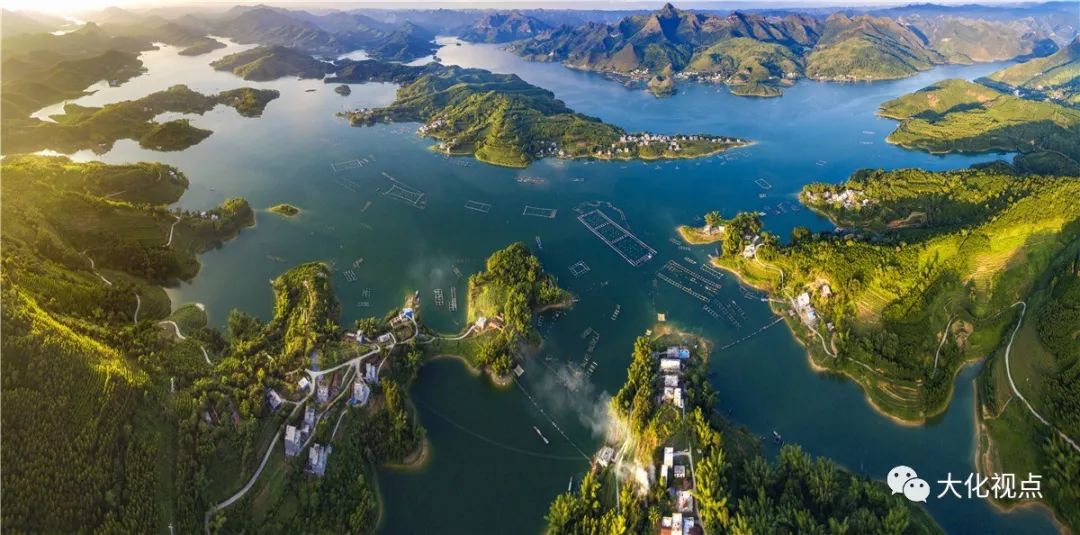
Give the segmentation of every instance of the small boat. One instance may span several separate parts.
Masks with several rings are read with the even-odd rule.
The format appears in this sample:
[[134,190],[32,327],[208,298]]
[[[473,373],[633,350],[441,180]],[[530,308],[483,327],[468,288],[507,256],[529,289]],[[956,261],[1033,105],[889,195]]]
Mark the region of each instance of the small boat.
[[568,484],[567,492],[571,492],[572,490],[573,480],[573,476],[571,476],[571,477]]
[[776,431],[775,430],[771,433],[773,433],[774,442],[775,444],[780,445],[783,443],[783,439],[781,435]]
[[539,250],[543,250],[543,246],[541,240],[539,236],[535,236],[535,241]]
[[543,440],[546,445],[549,445],[550,443],[549,441],[536,426],[533,426],[534,431],[536,432],[539,437]]

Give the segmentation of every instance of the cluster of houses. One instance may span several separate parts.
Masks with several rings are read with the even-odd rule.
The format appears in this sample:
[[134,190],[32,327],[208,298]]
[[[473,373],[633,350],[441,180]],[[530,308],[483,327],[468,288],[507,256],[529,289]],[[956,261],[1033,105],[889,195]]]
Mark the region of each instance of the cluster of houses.
[[861,191],[850,189],[845,189],[839,192],[827,191],[820,194],[812,192],[805,193],[806,200],[810,203],[824,203],[842,206],[844,209],[854,209],[863,207],[872,204],[871,200],[865,197]]
[[695,535],[703,533],[701,526],[697,524],[695,517],[695,502],[693,496],[694,482],[692,472],[688,470],[688,466],[677,461],[677,457],[688,456],[686,452],[675,453],[674,447],[664,447],[662,463],[660,469],[660,482],[667,490],[668,495],[673,504],[673,515],[661,517],[660,535]]
[[683,409],[685,405],[681,379],[683,364],[690,356],[690,352],[688,348],[680,346],[673,346],[655,354],[659,359],[659,370],[663,383],[661,401],[673,404],[676,408]]
[[422,136],[427,136],[428,134],[445,126],[449,123],[444,119],[436,119],[426,124],[422,125],[418,128],[417,133]]
[[[818,320],[818,314],[813,305],[810,293],[808,291],[804,291],[795,298],[793,302],[793,312],[799,316],[804,322],[811,327],[815,326]],[[824,300],[828,300],[832,295],[831,287],[826,283],[822,283],[817,290],[819,297]],[[827,324],[827,328],[831,331],[835,328],[831,322]]]
[[[324,405],[345,386],[339,383],[345,374],[336,374],[332,382],[322,381],[320,376],[313,383],[306,375],[297,383],[301,392],[310,392],[314,389],[315,403],[307,406],[304,412],[302,421],[297,425],[286,425],[284,436],[284,448],[286,457],[294,457],[300,454],[311,437],[320,417],[317,412],[316,406]],[[371,393],[371,385],[379,383],[378,369],[374,364],[365,363],[362,375],[353,380],[351,394],[347,404],[353,407],[363,407],[368,403]],[[309,449],[306,469],[314,475],[321,476],[325,473],[327,458],[332,450],[332,446],[313,443]],[[273,388],[267,391],[267,401],[272,411],[277,411],[284,403],[283,399]],[[362,333],[354,335],[362,339]]]

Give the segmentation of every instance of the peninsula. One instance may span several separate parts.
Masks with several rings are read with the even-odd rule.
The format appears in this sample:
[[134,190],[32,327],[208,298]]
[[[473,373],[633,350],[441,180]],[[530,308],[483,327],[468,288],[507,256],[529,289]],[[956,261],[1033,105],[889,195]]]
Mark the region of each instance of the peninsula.
[[601,526],[619,526],[622,533],[778,533],[795,524],[804,532],[845,529],[861,533],[893,532],[907,534],[942,532],[923,509],[900,496],[892,495],[885,484],[852,475],[825,458],[814,459],[797,446],[783,445],[775,462],[764,458],[757,438],[723,418],[716,409],[716,395],[707,379],[709,343],[686,333],[663,331],[636,339],[626,382],[611,401],[609,434],[577,489],[560,495],[552,502],[547,517],[549,534],[601,533]]
[[800,195],[805,204],[850,229],[814,234],[797,226],[788,245],[781,245],[775,236],[757,231],[736,232],[726,229],[722,252],[712,263],[739,275],[746,283],[770,293],[770,304],[806,346],[813,366],[842,372],[861,384],[873,406],[902,421],[921,422],[943,411],[950,399],[955,372],[964,364],[992,352],[1001,343],[1003,328],[1016,318],[1009,305],[1024,297],[1057,256],[1080,237],[1080,206],[1071,200],[1080,193],[1080,181],[1062,177],[1023,176],[1002,166],[937,173],[910,169],[887,172],[863,170],[841,185],[809,184]]
[[[405,84],[398,90],[396,101],[384,108],[360,109],[342,113],[354,126],[393,121],[418,121],[423,123],[417,133],[439,140],[434,149],[450,155],[471,155],[482,161],[502,166],[522,168],[543,157],[574,159],[589,158],[604,160],[653,160],[703,157],[746,145],[748,141],[733,137],[709,135],[664,135],[644,133],[630,133],[594,118],[574,112],[550,92],[530,84],[513,74],[497,74],[484,70],[434,64],[412,68],[369,62],[347,66],[350,73],[349,81],[392,81]],[[328,83],[343,79],[327,78]]]
[[1064,106],[1051,101],[1033,100],[1002,92],[978,83],[961,80],[946,80],[882,104],[879,115],[901,121],[896,130],[888,136],[887,141],[909,148],[936,153],[959,152],[979,153],[990,152],[1017,152],[1014,163],[1021,171],[1037,173],[1080,176],[1080,110]]

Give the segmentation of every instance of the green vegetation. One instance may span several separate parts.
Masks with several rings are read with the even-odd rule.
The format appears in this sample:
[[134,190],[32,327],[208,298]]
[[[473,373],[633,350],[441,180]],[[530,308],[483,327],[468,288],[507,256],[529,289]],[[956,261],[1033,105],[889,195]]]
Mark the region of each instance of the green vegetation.
[[210,63],[213,68],[220,71],[229,71],[246,80],[253,81],[268,81],[287,76],[296,76],[302,78],[322,78],[331,66],[330,64],[320,61],[301,51],[281,46],[262,46],[229,55]]
[[887,137],[888,141],[905,147],[938,153],[953,152],[1016,152],[1015,166],[1026,172],[1080,176],[1080,111],[1052,103],[1027,100],[974,83],[961,80],[945,80],[918,91],[884,103],[880,115],[902,121],[895,131]]
[[558,287],[552,277],[545,273],[539,261],[525,245],[519,242],[493,253],[485,262],[485,271],[473,274],[469,279],[467,320],[474,323],[480,316],[501,326],[495,337],[485,337],[477,343],[475,349],[464,356],[477,368],[488,369],[496,376],[504,376],[509,372],[520,343],[536,343],[538,336],[532,324],[532,316],[534,312],[551,307],[569,307],[572,297],[568,292]]
[[[549,534],[657,533],[662,519],[676,510],[671,489],[689,488],[695,504],[686,516],[693,517],[706,533],[854,532],[859,533],[934,533],[941,532],[922,508],[890,493],[883,483],[855,477],[825,458],[814,459],[796,446],[784,446],[773,463],[765,459],[756,438],[726,421],[717,413],[715,396],[706,377],[708,345],[699,339],[684,366],[680,380],[687,395],[683,412],[669,402],[660,402],[657,350],[688,337],[683,333],[669,333],[655,339],[640,337],[635,343],[627,381],[611,402],[615,417],[628,429],[616,449],[631,452],[615,461],[622,468],[606,468],[596,465],[584,476],[578,493],[562,493],[552,502],[547,517]],[[675,464],[691,463],[687,478],[677,482],[671,474],[663,481],[654,468],[663,462],[662,450],[668,446],[675,451]],[[625,472],[643,472],[646,484],[625,477]],[[622,487],[617,497],[614,488],[617,483]]]
[[183,150],[205,139],[212,132],[194,127],[185,119],[156,124],[153,119],[163,112],[202,114],[221,104],[233,107],[244,116],[258,116],[268,102],[278,96],[278,91],[245,88],[227,91],[211,96],[200,94],[180,84],[135,100],[119,102],[99,108],[69,104],[65,106],[65,114],[54,116],[54,122],[15,118],[2,124],[6,151],[27,152],[48,149],[71,152],[88,148],[99,153],[110,150],[116,141],[122,139],[135,139],[145,148],[156,150]]
[[1080,105],[1080,38],[1073,40],[1070,44],[1050,56],[1032,59],[1026,62],[1014,65],[994,73],[979,82],[995,87],[998,83],[1007,91],[1017,91],[1026,97],[1052,100],[1075,107]]
[[333,89],[338,94],[343,96],[347,96],[351,94],[351,89],[348,85],[344,84],[340,84]]
[[[701,228],[682,225],[676,229],[681,238],[686,242],[692,245],[703,245],[725,240],[726,228],[734,224],[735,234],[740,235],[749,232],[755,234],[760,230],[760,222],[756,222],[756,218],[751,218],[749,214],[740,214],[730,222],[723,219],[718,211],[712,211],[704,214],[704,224]],[[757,225],[752,228],[745,227],[749,225]]]
[[907,77],[944,62],[944,58],[937,52],[924,47],[918,35],[906,27],[891,19],[866,16],[849,17],[838,12],[827,19],[820,39],[811,53],[807,56],[806,75],[811,78],[843,81],[856,80],[875,80]]
[[409,74],[415,77],[398,90],[396,101],[387,107],[371,110],[359,110],[343,114],[355,125],[371,124],[380,121],[421,121],[426,123],[419,133],[441,140],[437,148],[450,154],[469,155],[492,164],[524,168],[536,159],[548,156],[567,158],[631,159],[688,158],[710,155],[746,143],[736,138],[709,136],[651,136],[647,134],[628,135],[623,130],[570,110],[550,92],[527,83],[514,74],[495,74],[485,70],[438,66],[413,69],[408,73],[397,67],[388,67],[385,78],[379,78],[377,66],[353,64],[364,69],[363,74],[355,73],[366,79],[400,78]]
[[[192,368],[184,347],[171,343],[153,323],[170,315],[169,303],[159,283],[191,278],[199,267],[194,256],[242,225],[239,212],[215,226],[193,223],[183,214],[171,245],[165,245],[176,215],[166,210],[185,190],[188,181],[174,168],[159,164],[106,165],[99,163],[75,163],[65,157],[15,156],[4,157],[0,170],[4,210],[0,213],[4,254],[0,291],[3,295],[2,324],[2,425],[7,432],[2,453],[5,504],[2,521],[5,529],[29,532],[70,532],[83,531],[152,532],[164,529],[163,504],[174,490],[157,469],[170,466],[158,463],[171,448],[167,441],[172,407],[167,395],[168,375]],[[133,321],[139,296],[138,322]]]
[[298,215],[300,213],[300,209],[290,204],[282,203],[269,208],[269,211],[283,216],[290,217]]
[[1054,257],[1080,237],[1080,207],[1073,201],[1080,192],[1080,182],[1070,178],[1027,176],[1003,173],[1000,165],[963,171],[932,173],[916,170],[861,172],[842,185],[812,184],[803,189],[802,200],[836,222],[855,226],[854,234],[823,233],[811,237],[805,230],[791,245],[781,246],[766,238],[749,257],[726,244],[716,264],[739,274],[745,281],[787,301],[773,303],[807,347],[814,365],[842,372],[862,384],[874,405],[888,414],[905,420],[922,421],[944,410],[950,397],[954,373],[964,363],[983,356],[1000,345],[1004,330],[1015,315],[1010,305],[1026,295]]
[[[1077,268],[1080,249],[1074,247],[1061,256],[1061,261],[1049,270],[1037,289],[1026,301],[1028,310],[1016,336],[1007,371],[1002,351],[996,352],[979,377],[980,423],[980,453],[978,459],[980,469],[1042,474],[1046,477],[1044,499],[1065,526],[1080,526],[1080,492],[1080,453],[1048,426],[1037,420],[1020,400],[1016,399],[1008,379],[1009,372],[1026,400],[1059,431],[1071,437],[1080,436],[1080,391],[1080,343],[1075,336],[1080,330],[1080,275]],[[1012,506],[1018,502],[1010,499],[1005,505]]]

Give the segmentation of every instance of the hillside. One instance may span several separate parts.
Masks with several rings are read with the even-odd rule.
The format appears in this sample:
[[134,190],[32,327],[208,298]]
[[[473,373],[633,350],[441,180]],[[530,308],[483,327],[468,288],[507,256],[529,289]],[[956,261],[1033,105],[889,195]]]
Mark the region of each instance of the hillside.
[[216,70],[231,72],[248,81],[268,81],[287,76],[294,76],[302,78],[322,78],[331,65],[318,60],[303,52],[282,46],[262,46],[229,55],[212,62],[211,66]]
[[820,39],[807,57],[806,74],[809,78],[840,81],[893,79],[910,76],[918,72],[927,70],[938,64],[944,63],[945,58],[937,52],[924,47],[918,36],[910,30],[890,19],[865,16],[850,17],[839,13],[830,16],[826,21]]
[[1055,104],[1024,99],[976,83],[959,80],[946,80],[882,104],[880,115],[902,121],[887,140],[905,147],[937,153],[954,152],[1017,152],[1015,164],[1022,169],[1033,172],[1080,176],[1080,111]]
[[1018,19],[1000,21],[949,15],[927,16],[903,17],[902,22],[922,34],[930,47],[943,55],[949,63],[963,63],[998,61],[1029,57],[1045,56],[1057,50],[1058,46],[1048,33],[1032,26],[1030,19]]
[[[630,135],[618,128],[594,118],[575,113],[548,91],[532,85],[511,74],[495,74],[485,70],[435,65],[410,68],[412,79],[399,68],[388,63],[385,75],[396,77],[403,85],[398,91],[394,103],[384,108],[356,110],[342,114],[354,125],[366,125],[386,121],[419,121],[424,123],[418,133],[439,140],[438,150],[457,155],[472,155],[484,162],[513,167],[525,167],[533,161],[546,156],[565,158],[638,159],[688,158],[712,154],[744,144],[743,140],[718,136],[653,136],[646,134]],[[379,80],[379,65],[368,63],[366,79]]]
[[[884,483],[852,475],[825,457],[814,458],[797,446],[784,445],[773,460],[762,454],[759,439],[722,417],[708,379],[709,342],[692,335],[663,328],[659,334],[639,337],[635,342],[626,382],[610,402],[611,424],[607,427],[606,445],[598,452],[576,490],[559,494],[549,506],[547,533],[558,535],[609,532],[604,527],[617,525],[615,532],[636,534],[679,531],[685,533],[788,533],[792,525],[801,533],[829,532],[918,534],[942,532],[923,509],[900,496],[892,495]],[[661,370],[660,357],[673,346],[683,346],[689,355],[680,359],[674,369]]]
[[[1065,22],[1054,22],[1061,17],[1059,11],[1033,8],[1012,19],[992,9],[983,11],[959,8],[942,12],[913,6],[866,11],[857,15],[847,11],[811,10],[804,14],[781,11],[758,13],[733,12],[725,16],[714,12],[681,10],[669,4],[650,14],[631,14],[612,22],[590,21],[576,26],[562,25],[511,45],[509,49],[528,60],[560,62],[571,68],[609,73],[651,89],[658,77],[728,84],[735,94],[753,96],[779,96],[783,87],[802,77],[832,81],[881,80],[907,77],[947,62],[994,61],[1047,55],[1055,51],[1062,36],[1075,37],[1078,28]],[[665,87],[656,94],[669,94],[674,89]]]
[[1000,167],[934,173],[916,170],[858,172],[842,185],[812,184],[804,188],[801,200],[838,224],[852,224],[852,233],[802,233],[788,246],[779,245],[772,237],[744,256],[742,245],[747,238],[739,236],[716,262],[778,298],[773,304],[808,348],[813,364],[842,372],[862,385],[874,405],[885,413],[909,421],[924,421],[944,410],[951,395],[953,374],[964,362],[985,356],[1001,343],[1005,325],[1014,318],[1009,305],[1025,297],[1055,257],[1080,240],[1080,206],[1073,201],[1080,192],[1080,182],[1074,178],[1018,175]]
[[[235,200],[213,212],[221,217],[215,221],[168,211],[166,205],[176,201],[187,187],[187,179],[171,166],[145,163],[117,166],[94,163],[75,163],[65,158],[10,156],[2,161],[4,276],[0,281],[3,297],[2,425],[7,432],[3,447],[4,528],[30,532],[73,532],[90,529],[148,533],[160,527],[159,488],[155,459],[162,451],[156,424],[136,423],[145,417],[160,418],[164,378],[151,373],[152,363],[164,357],[170,344],[160,339],[154,323],[170,313],[169,299],[158,284],[189,279],[199,270],[195,255],[228,239],[254,221],[244,200]],[[171,245],[165,245],[177,214],[180,218]],[[114,188],[134,187],[132,191],[116,197]]]
[[500,43],[520,40],[533,37],[551,28],[548,24],[536,18],[515,10],[507,12],[496,11],[487,13],[459,35],[461,39],[468,41],[490,43]]
[[1030,98],[1049,99],[1069,106],[1080,107],[1080,37],[1050,56],[1032,59],[1023,63],[1011,66],[990,75],[984,80],[980,81],[1010,91],[1018,91],[1020,95]]

